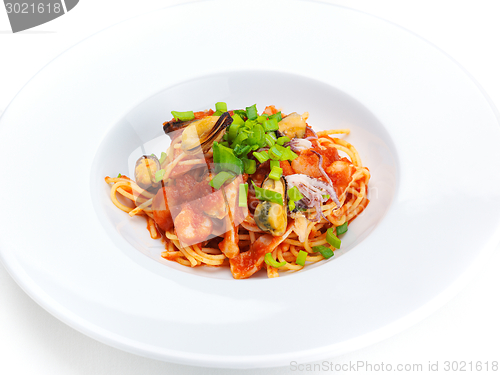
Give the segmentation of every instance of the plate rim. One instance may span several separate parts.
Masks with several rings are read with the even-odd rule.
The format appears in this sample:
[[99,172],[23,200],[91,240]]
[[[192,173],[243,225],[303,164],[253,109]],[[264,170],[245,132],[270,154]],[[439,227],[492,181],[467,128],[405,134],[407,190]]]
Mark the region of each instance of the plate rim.
[[[414,324],[430,314],[446,303],[461,290],[478,271],[489,257],[500,240],[498,227],[494,237],[492,237],[491,246],[485,247],[480,253],[481,259],[477,259],[462,276],[449,286],[448,290],[444,291],[445,296],[435,297],[440,301],[431,301],[421,306],[422,311],[416,309],[414,317],[406,317],[400,321],[392,322],[394,332],[389,333],[385,328],[386,335],[374,334],[373,339],[369,345],[391,336]],[[69,314],[65,314],[53,307],[58,304],[63,311],[65,309],[54,300],[52,304],[47,302],[48,298],[39,297],[45,293],[41,290],[37,293],[33,292],[37,289],[36,284],[30,285],[31,279],[17,263],[14,258],[9,259],[9,253],[0,247],[0,259],[11,276],[31,298],[46,310],[68,325],[87,335],[107,344],[131,352],[130,347],[124,348],[120,347],[119,343],[112,344],[98,333],[76,323],[78,317],[71,319]],[[497,126],[500,122],[500,114],[488,95],[475,79],[458,63],[451,57],[439,48],[410,31],[396,24],[375,16],[349,8],[319,1],[314,1],[322,4],[346,9],[350,11],[367,15],[380,21],[389,23],[419,38],[437,50],[460,68],[481,92],[496,117]],[[198,359],[194,363],[192,358],[185,361],[178,361],[179,357],[177,354],[170,359],[171,362],[202,366],[220,367],[221,361],[231,367],[250,366],[254,360],[247,360],[251,357],[217,356],[209,355],[210,358]],[[1,115],[0,120],[8,111],[10,106],[16,99],[19,93],[23,92],[30,84],[31,78],[9,104]],[[272,363],[272,359],[262,361],[262,356],[259,356],[265,367],[280,366]],[[76,44],[61,54],[55,57],[47,66],[74,47],[78,46],[83,41]],[[316,349],[316,360],[332,350],[325,347],[324,351],[320,355]],[[125,20],[88,37],[86,40],[106,30],[129,20]],[[313,358],[312,353],[304,354],[304,358]],[[151,356],[138,350],[135,354]],[[144,17],[150,13],[146,13],[132,18]],[[182,6],[186,4],[177,4],[173,7]],[[34,77],[44,70],[44,66]],[[18,275],[25,274],[24,278]],[[338,355],[343,353],[335,351]],[[15,265],[19,266],[17,270]],[[350,351],[348,348],[345,352]]]

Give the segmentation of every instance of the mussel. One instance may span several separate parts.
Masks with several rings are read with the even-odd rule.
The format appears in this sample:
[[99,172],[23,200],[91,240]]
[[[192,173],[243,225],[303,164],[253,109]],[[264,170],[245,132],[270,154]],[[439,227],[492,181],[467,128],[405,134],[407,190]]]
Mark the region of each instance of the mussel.
[[178,131],[186,127],[193,122],[198,120],[181,121],[173,119],[173,120],[164,123],[163,126],[164,133],[171,136],[173,135],[175,136],[177,131]]
[[304,138],[307,124],[303,117],[297,113],[293,112],[282,119],[279,123],[279,131],[282,135],[286,136],[291,139],[296,138]]
[[223,135],[225,129],[231,124],[233,120],[229,113],[225,112],[220,116],[207,116],[189,123],[185,128],[182,134],[181,149],[187,154],[196,154],[202,151],[206,153],[210,150],[214,142],[220,140]]
[[160,182],[156,182],[156,172],[160,170],[161,166],[158,158],[154,155],[143,155],[137,160],[134,173],[136,182],[140,187],[144,189],[149,190],[159,187]]
[[287,226],[287,209],[286,186],[286,180],[282,177],[278,180],[274,180],[267,177],[263,182],[261,188],[269,190],[282,194],[283,204],[279,204],[274,202],[264,201],[260,202],[257,206],[254,213],[254,220],[258,227],[262,230],[270,233],[275,236],[280,236],[285,233]]
[[191,120],[184,121],[174,118],[167,122],[163,123],[163,128],[164,132],[168,135],[175,136],[177,131],[182,129],[186,127],[191,123],[206,116],[211,116],[214,112],[213,110],[208,110],[204,111],[195,113],[195,118]]

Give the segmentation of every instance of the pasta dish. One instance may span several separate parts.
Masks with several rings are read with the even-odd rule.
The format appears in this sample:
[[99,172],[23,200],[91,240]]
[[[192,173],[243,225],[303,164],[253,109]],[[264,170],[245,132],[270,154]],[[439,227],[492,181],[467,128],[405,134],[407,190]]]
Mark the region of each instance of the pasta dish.
[[307,263],[318,262],[332,257],[341,246],[342,237],[349,225],[369,204],[367,187],[370,176],[369,170],[362,165],[358,152],[349,142],[337,137],[351,133],[348,129],[330,130],[315,132],[307,122],[309,113],[284,113],[271,104],[260,115],[255,105],[239,110],[228,110],[226,103],[218,102],[214,110],[178,112],[172,111],[173,119],[163,124],[164,131],[171,139],[170,145],[159,155],[143,155],[136,162],[133,179],[123,175],[104,178],[111,188],[111,200],[118,208],[132,216],[144,216],[151,239],[162,239],[165,246],[162,257],[189,267],[205,266],[228,267],[235,279],[247,278],[264,268],[268,277],[276,277],[282,272],[301,270]]

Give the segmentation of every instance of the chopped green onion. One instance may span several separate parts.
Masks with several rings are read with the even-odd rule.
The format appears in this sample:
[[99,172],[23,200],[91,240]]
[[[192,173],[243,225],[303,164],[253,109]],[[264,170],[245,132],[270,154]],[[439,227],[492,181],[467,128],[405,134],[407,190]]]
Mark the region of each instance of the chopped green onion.
[[233,150],[217,142],[214,142],[213,147],[213,159],[217,172],[224,170],[232,172],[235,174],[241,174],[244,168],[243,161],[236,156],[234,154]]
[[263,122],[266,121],[268,117],[264,114],[257,117],[257,122],[261,123],[261,124],[265,123]]
[[248,138],[249,138],[248,134],[243,132],[240,132],[238,135],[234,140],[232,144],[232,145],[234,149],[234,146],[239,144],[244,143],[242,142]]
[[261,147],[257,144],[252,146],[252,151],[255,151]]
[[239,144],[235,146],[234,151],[235,155],[240,156],[245,156],[251,151],[251,147],[250,145],[246,145],[244,146]]
[[239,207],[247,207],[247,198],[248,188],[248,184],[240,184],[239,187]]
[[326,259],[327,259],[333,256],[334,254],[333,250],[325,246],[321,245],[320,246],[316,246],[312,247],[313,250],[317,252],[320,252],[322,256]]
[[234,177],[234,175],[228,172],[222,171],[217,174],[210,182],[209,185],[216,189],[220,189],[223,184],[229,179],[233,177]]
[[306,251],[300,250],[297,256],[296,260],[296,264],[303,266],[305,266],[305,262],[308,254]]
[[276,160],[271,160],[270,163],[270,168],[272,169],[274,167],[280,167],[280,162]]
[[280,160],[284,154],[277,148],[282,146],[277,145],[274,145],[269,149],[268,154],[269,152],[269,157],[274,160]]
[[278,263],[280,262],[278,262],[273,258],[271,253],[266,253],[264,260],[266,263],[267,264],[272,267],[277,268],[284,266],[287,263],[285,262]]
[[178,111],[171,111],[171,113],[176,120],[183,121],[187,121],[192,120],[195,118],[194,113],[193,111],[180,112]]
[[288,207],[289,207],[289,211],[293,211],[294,210],[296,206],[294,201],[293,200],[289,200]]
[[288,190],[288,196],[290,200],[295,202],[298,201],[299,201],[304,198],[302,194],[300,193],[299,189],[295,186],[294,186]]
[[[298,157],[298,155],[291,150],[289,145],[288,147],[284,148],[283,151],[283,155],[281,159],[279,160],[288,160],[292,161]],[[276,146],[282,147],[283,146],[275,145]]]
[[270,178],[277,181],[278,180],[279,180],[282,174],[283,170],[279,167],[273,167],[269,175],[269,179]]
[[265,162],[265,161],[269,160],[270,157],[266,151],[261,151],[263,152],[253,152],[254,157],[261,163]]
[[348,229],[348,225],[347,220],[345,223],[341,225],[336,227],[336,231],[337,235],[340,235],[346,233]]
[[161,164],[166,160],[167,156],[167,155],[164,151],[163,153],[162,151],[161,156],[159,160],[160,165]]
[[252,129],[254,125],[258,123],[254,118],[254,120],[248,119],[245,121],[245,125],[248,129]]
[[217,110],[218,111],[216,111],[211,115],[214,116],[221,116],[222,114],[222,112]]
[[120,172],[117,177],[117,178],[121,178],[122,176]]
[[337,238],[333,232],[333,228],[328,228],[327,233],[326,239],[328,243],[332,246],[337,249],[339,249],[341,245],[341,240]]
[[228,134],[227,132],[223,134],[222,138],[225,142],[226,141],[229,139]]
[[270,116],[269,118],[276,119],[278,123],[279,122],[282,120],[282,116],[281,112],[277,112],[277,113]]
[[262,146],[265,144],[265,133],[263,128],[263,126],[257,123],[253,125],[252,130],[250,137],[248,137],[248,143],[251,145],[258,144]]
[[256,161],[252,159],[244,158],[243,160],[242,158],[244,165],[244,172],[248,174],[252,174],[256,172]]
[[261,188],[256,186],[254,182],[252,181],[255,191],[255,195],[257,199],[265,201],[268,201],[282,205],[283,205],[283,195],[280,193],[267,189]]
[[247,119],[247,115],[245,110],[233,110],[234,115],[238,115],[243,121],[246,117]]
[[227,104],[224,102],[217,102],[215,105],[216,111],[220,111],[222,113],[227,112]]
[[258,116],[257,107],[256,109],[256,104],[252,105],[254,106],[246,107],[246,111],[247,117],[249,120],[256,120]]
[[161,169],[155,172],[155,182],[158,182],[162,180],[164,176],[165,172],[165,170]]
[[330,195],[328,194],[322,195],[322,198],[325,199],[329,199],[330,197]]
[[276,142],[278,144],[282,146],[284,146],[282,145],[288,142],[290,142],[290,138],[289,138],[285,136],[281,137],[279,137]]
[[232,117],[233,119],[233,124],[244,125],[245,122],[244,121],[241,116],[235,113],[234,114]]
[[232,145],[233,153],[237,156],[241,155],[240,154],[240,150],[241,152],[242,150],[245,146],[241,144],[234,144]]
[[279,129],[278,122],[275,118],[271,118],[264,121],[263,125],[266,132],[271,131],[275,131]]
[[233,121],[229,127],[229,128],[226,134],[227,134],[227,136],[228,140],[232,141],[237,137],[239,128],[240,128],[241,123],[236,123]]
[[275,140],[273,138],[270,134],[273,134],[271,133],[266,133],[265,136],[265,141],[268,146],[271,147],[275,144]]

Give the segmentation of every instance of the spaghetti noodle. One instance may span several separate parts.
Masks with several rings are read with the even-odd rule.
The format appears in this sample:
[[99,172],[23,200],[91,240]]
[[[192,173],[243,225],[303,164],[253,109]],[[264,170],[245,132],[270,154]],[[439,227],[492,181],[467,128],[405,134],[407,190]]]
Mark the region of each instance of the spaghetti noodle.
[[[219,112],[209,111],[174,115],[174,119],[164,124],[165,131],[173,140],[160,160],[146,160],[146,155],[137,162],[135,181],[125,176],[106,177],[105,182],[111,185],[110,197],[115,206],[132,216],[144,216],[151,238],[163,240],[165,247],[162,258],[190,267],[204,266],[229,267],[234,278],[248,278],[265,266],[268,277],[278,277],[280,272],[301,270],[307,263],[315,263],[330,257],[340,245],[339,235],[347,230],[348,226],[369,204],[368,193],[369,170],[362,165],[360,157],[353,145],[336,136],[350,134],[348,129],[331,130],[315,132],[306,122],[308,114],[299,115],[293,112],[287,116],[270,106],[259,116],[254,105],[245,110]],[[200,137],[194,141],[185,134],[196,134]]]

